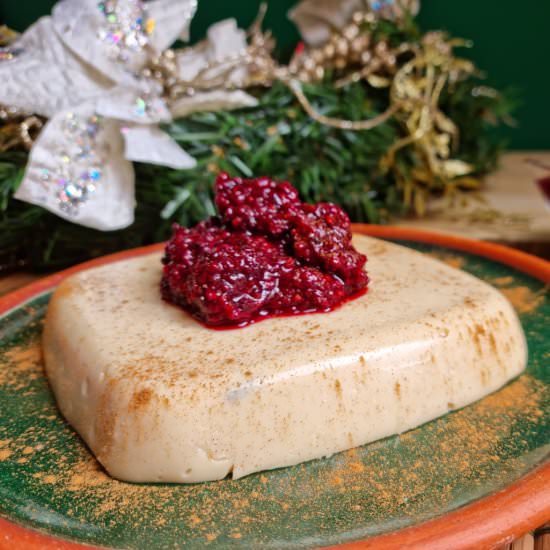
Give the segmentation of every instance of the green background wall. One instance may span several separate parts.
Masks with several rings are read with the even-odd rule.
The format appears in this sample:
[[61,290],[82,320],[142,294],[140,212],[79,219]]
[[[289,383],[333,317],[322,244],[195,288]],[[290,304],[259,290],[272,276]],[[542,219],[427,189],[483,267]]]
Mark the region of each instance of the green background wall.
[[[466,52],[489,76],[488,83],[501,88],[511,87],[518,91],[522,102],[516,113],[517,129],[505,129],[501,131],[510,141],[511,147],[518,149],[550,149],[550,0],[524,0],[520,2],[513,0],[424,0],[419,20],[424,30],[444,28],[458,36],[473,39],[475,46],[473,50]],[[199,9],[192,26],[192,39],[200,38],[209,23],[234,15],[242,26],[248,26],[256,14],[260,0],[199,0]],[[0,0],[0,21],[18,30],[23,30],[40,16],[48,13],[56,0]],[[286,11],[294,4],[296,0],[270,0],[266,26],[273,29],[282,48],[289,48],[298,38],[296,29],[286,18]]]

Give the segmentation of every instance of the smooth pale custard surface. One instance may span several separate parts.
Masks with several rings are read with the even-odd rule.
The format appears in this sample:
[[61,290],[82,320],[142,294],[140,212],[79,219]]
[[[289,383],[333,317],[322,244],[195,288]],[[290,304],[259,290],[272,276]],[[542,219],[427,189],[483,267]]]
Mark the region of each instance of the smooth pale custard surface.
[[59,286],[49,305],[43,340],[47,374],[61,410],[110,474],[119,479],[141,482],[195,482],[219,479],[230,473],[237,478],[256,471],[290,465],[328,455],[406,430],[475,401],[500,387],[525,369],[527,352],[524,335],[513,308],[497,290],[474,277],[409,249],[363,236],[353,238],[356,248],[370,257],[367,266],[371,281],[368,293],[330,313],[273,318],[239,329],[216,331],[203,327],[180,309],[159,299],[160,252],[95,268],[73,275]]

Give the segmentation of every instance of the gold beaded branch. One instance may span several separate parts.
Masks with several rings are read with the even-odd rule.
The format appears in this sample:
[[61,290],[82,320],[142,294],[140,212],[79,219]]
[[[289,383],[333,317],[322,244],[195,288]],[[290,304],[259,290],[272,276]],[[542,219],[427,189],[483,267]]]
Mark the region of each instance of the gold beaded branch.
[[[30,150],[36,136],[42,127],[44,122],[42,119],[30,113],[26,113],[18,109],[0,104],[0,152],[6,151],[23,145],[26,150]],[[18,33],[1,24],[0,29],[0,53],[5,59],[10,59],[12,55],[6,47],[18,37]]]
[[[185,55],[186,50],[167,50],[146,69],[146,76],[153,76],[163,84],[166,98],[169,102],[184,96],[191,96],[200,90],[247,88],[253,86],[270,86],[276,79],[286,84],[309,116],[320,123],[346,130],[371,130],[393,117],[401,123],[406,135],[393,145],[382,160],[382,167],[387,170],[394,169],[396,153],[405,146],[414,145],[425,164],[425,170],[418,173],[420,180],[430,188],[436,178],[446,181],[465,176],[474,169],[466,163],[450,157],[458,138],[458,128],[439,108],[439,99],[444,88],[474,73],[476,69],[471,62],[454,56],[453,47],[467,45],[463,40],[447,40],[445,33],[435,32],[426,34],[419,44],[404,43],[392,48],[384,38],[374,39],[374,31],[380,20],[378,15],[368,8],[354,13],[349,23],[341,30],[335,31],[322,47],[298,49],[288,66],[277,65],[272,56],[274,42],[270,32],[261,32],[261,22],[266,9],[262,7],[259,16],[249,32],[249,45],[240,55],[211,63],[191,81],[181,81],[175,77],[178,56]],[[322,81],[328,71],[334,71],[338,76],[334,87],[342,87],[361,80],[376,88],[388,88],[390,101],[387,110],[371,119],[356,121],[333,118],[319,113],[311,103],[304,92],[302,84]],[[246,67],[245,77],[237,83],[229,77],[237,67]],[[470,178],[466,183],[471,188],[475,182]],[[201,43],[198,48],[205,48],[207,43]]]
[[[375,32],[381,16],[367,7],[353,14],[348,24],[342,30],[335,30],[325,44],[316,48],[299,47],[288,65],[279,65],[273,57],[274,40],[270,32],[260,30],[266,7],[262,5],[258,17],[248,32],[248,46],[239,54],[211,62],[188,82],[178,77],[178,61],[189,52],[189,48],[166,50],[152,60],[142,72],[142,77],[155,79],[162,87],[164,98],[170,106],[183,97],[190,97],[200,91],[242,89],[258,86],[270,87],[275,80],[285,83],[311,118],[322,124],[348,130],[370,130],[394,117],[402,126],[406,134],[390,148],[381,163],[383,169],[394,171],[398,185],[403,186],[406,197],[411,196],[410,183],[401,178],[395,166],[396,153],[405,146],[414,146],[425,168],[416,170],[415,179],[427,187],[431,186],[436,178],[448,182],[465,177],[474,167],[450,157],[458,138],[458,128],[439,108],[439,99],[444,88],[474,73],[476,69],[471,62],[454,56],[453,47],[465,45],[464,41],[448,40],[444,32],[427,33],[418,44],[405,42],[393,48],[383,36],[375,40]],[[319,113],[306,96],[302,84],[321,82],[329,70],[338,76],[333,85],[338,88],[363,80],[375,88],[387,88],[389,92],[389,106],[384,112],[370,119],[356,121],[329,117]],[[29,149],[44,120],[0,105],[0,152],[21,145]],[[10,43],[16,34],[0,26],[0,45]],[[192,47],[196,54],[208,46],[206,41]],[[470,178],[465,182],[471,188],[476,182]],[[238,72],[240,79],[235,79],[236,69],[245,69]]]
[[[337,88],[365,78],[373,87],[388,87],[397,69],[397,58],[403,54],[415,50],[407,43],[393,49],[383,40],[374,44],[369,33],[363,30],[363,25],[375,25],[378,17],[371,11],[353,13],[352,22],[341,31],[334,32],[327,44],[320,48],[314,48],[296,53],[288,66],[278,65],[272,57],[274,42],[270,32],[261,32],[261,25],[266,8],[264,3],[256,20],[248,33],[249,45],[242,53],[210,63],[188,82],[177,78],[178,57],[186,55],[188,49],[174,50],[168,49],[155,59],[144,71],[144,77],[153,77],[162,84],[166,100],[171,103],[183,96],[193,96],[196,92],[217,89],[241,89],[257,86],[271,86],[274,80],[282,81],[290,88],[306,112],[318,122],[343,129],[360,130],[371,129],[383,123],[397,112],[397,106],[390,106],[387,111],[369,120],[359,121],[342,120],[324,116],[316,111],[303,92],[301,84],[321,81],[328,70],[334,69],[343,72],[348,68],[356,68],[334,83]],[[238,83],[228,77],[237,67],[246,67],[245,77]],[[206,48],[206,41],[195,46],[195,50]]]

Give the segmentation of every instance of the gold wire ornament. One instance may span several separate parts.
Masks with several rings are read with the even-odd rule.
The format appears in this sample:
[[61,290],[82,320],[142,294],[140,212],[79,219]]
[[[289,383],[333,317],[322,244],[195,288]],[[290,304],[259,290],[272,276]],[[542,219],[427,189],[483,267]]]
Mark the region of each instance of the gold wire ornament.
[[34,115],[30,115],[19,112],[14,112],[13,110],[0,105],[0,152],[4,152],[13,149],[24,147],[27,151],[31,149],[35,138],[42,127],[44,123],[42,119]]
[[[4,152],[12,149],[24,147],[27,151],[32,147],[35,137],[43,126],[43,120],[37,116],[12,107],[0,104],[0,152]],[[10,50],[9,45],[15,41],[20,34],[10,29],[4,25],[0,25],[0,62],[11,59],[18,54],[17,50]]]
[[[381,161],[381,168],[394,173],[398,185],[403,189],[406,204],[412,204],[419,214],[423,214],[425,192],[435,186],[443,187],[446,192],[453,192],[458,186],[476,188],[478,181],[468,176],[473,170],[472,166],[452,156],[459,138],[457,125],[439,109],[443,89],[476,72],[472,62],[454,56],[453,48],[468,45],[462,40],[451,40],[442,32],[427,33],[418,44],[406,42],[392,48],[384,36],[375,32],[384,14],[376,12],[367,1],[362,9],[353,13],[348,23],[338,30],[334,30],[326,43],[316,47],[298,49],[288,65],[278,65],[273,56],[274,40],[270,32],[261,29],[267,6],[262,3],[258,16],[248,32],[248,46],[236,55],[212,61],[190,80],[182,80],[179,76],[179,59],[191,52],[199,53],[207,47],[206,40],[190,48],[168,49],[152,59],[142,72],[143,76],[160,84],[164,101],[171,106],[180,99],[204,91],[245,89],[259,86],[270,87],[276,80],[286,84],[307,114],[321,124],[345,130],[368,131],[394,118],[402,125],[405,135],[391,146]],[[384,112],[366,120],[349,120],[325,116],[319,112],[306,96],[303,84],[323,81],[328,71],[338,74],[333,86],[339,88],[364,80],[371,88],[388,88],[389,104]],[[22,146],[29,149],[43,124],[43,119],[0,106],[0,151]],[[419,160],[412,177],[400,174],[396,160],[397,153],[406,146],[413,146]],[[18,35],[0,26],[0,43],[8,44]],[[399,3],[405,6],[417,4],[413,1]]]

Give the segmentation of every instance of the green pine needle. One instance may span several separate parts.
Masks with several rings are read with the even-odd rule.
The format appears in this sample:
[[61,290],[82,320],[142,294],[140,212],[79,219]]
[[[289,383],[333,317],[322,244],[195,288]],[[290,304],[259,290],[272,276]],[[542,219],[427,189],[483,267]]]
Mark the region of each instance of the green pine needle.
[[[190,225],[215,213],[212,190],[216,172],[222,170],[239,176],[268,175],[276,179],[288,179],[297,187],[304,201],[329,201],[339,204],[358,222],[384,223],[407,212],[403,191],[397,188],[393,172],[383,172],[379,167],[380,160],[391,145],[403,135],[403,129],[393,119],[370,131],[356,132],[332,128],[313,121],[300,107],[291,92],[282,84],[275,84],[272,88],[256,90],[259,106],[232,111],[196,113],[167,125],[165,129],[198,161],[195,169],[179,171],[152,165],[136,164],[136,215],[134,224],[125,230],[103,233],[64,221],[41,208],[15,200],[12,195],[21,180],[26,160],[26,153],[0,153],[0,265],[6,270],[23,266],[34,269],[55,269],[107,253],[163,240],[169,236],[172,222]],[[442,97],[442,108],[459,126],[461,139],[459,148],[454,156],[474,165],[478,176],[493,170],[504,145],[492,134],[491,124],[510,111],[508,98],[501,96],[493,97],[473,96],[472,91],[479,83],[475,78],[460,83]],[[318,111],[329,116],[356,120],[373,117],[387,107],[387,91],[372,89],[361,82],[336,91],[329,81],[321,84],[305,86],[305,92]],[[397,155],[399,173],[409,178],[418,161],[414,148],[405,148]],[[431,192],[444,191],[442,185]]]

